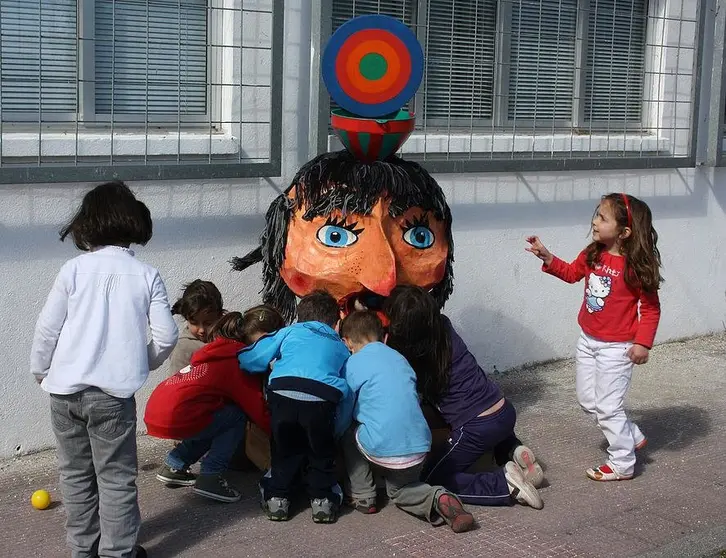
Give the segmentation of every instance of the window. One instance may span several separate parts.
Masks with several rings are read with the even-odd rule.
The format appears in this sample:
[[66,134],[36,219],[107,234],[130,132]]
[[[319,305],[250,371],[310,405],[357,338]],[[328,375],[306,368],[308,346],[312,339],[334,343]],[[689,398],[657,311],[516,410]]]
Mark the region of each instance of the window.
[[84,122],[117,120],[127,123],[153,121],[194,121],[193,116],[205,117],[207,112],[207,4],[206,0],[72,0],[42,0],[38,3],[29,3],[23,0],[1,0],[0,7],[2,42],[2,79],[0,84],[3,122],[41,121],[48,124],[74,120],[77,112]]
[[426,74],[415,103],[419,124],[429,129],[443,128],[536,129],[562,130],[582,127],[590,131],[640,128],[642,115],[646,40],[647,0],[333,0],[333,29],[354,15],[381,13],[399,18],[414,29],[426,53]]
[[171,115],[185,117],[191,115],[205,115],[207,110],[207,17],[206,0],[181,0],[174,2],[165,0],[95,0],[95,46],[93,50],[95,65],[95,108],[97,114],[136,114],[148,112],[153,115]]
[[279,174],[281,143],[283,0],[37,0],[0,0],[0,182],[28,181],[30,175],[52,180],[95,180],[104,176],[132,179],[172,177],[275,176]]

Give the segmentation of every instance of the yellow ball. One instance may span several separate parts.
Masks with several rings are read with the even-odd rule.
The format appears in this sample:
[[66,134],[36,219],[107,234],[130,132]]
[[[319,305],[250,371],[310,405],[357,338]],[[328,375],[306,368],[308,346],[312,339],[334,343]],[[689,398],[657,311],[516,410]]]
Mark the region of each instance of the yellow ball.
[[51,497],[49,493],[45,490],[40,489],[36,491],[32,494],[31,501],[32,506],[36,509],[41,510],[48,508],[51,502]]

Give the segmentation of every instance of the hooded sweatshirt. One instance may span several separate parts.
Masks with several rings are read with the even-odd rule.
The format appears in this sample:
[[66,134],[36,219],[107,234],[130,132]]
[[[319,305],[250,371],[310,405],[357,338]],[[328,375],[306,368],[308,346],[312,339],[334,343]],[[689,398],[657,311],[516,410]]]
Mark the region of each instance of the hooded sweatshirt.
[[251,375],[240,369],[236,354],[245,347],[243,343],[220,337],[199,349],[192,357],[191,364],[158,385],[149,399],[144,418],[149,435],[160,438],[183,439],[193,437],[212,423],[214,413],[229,403],[237,404],[252,421],[269,434],[270,430],[269,416],[263,393],[264,376]]
[[171,354],[169,361],[169,373],[173,374],[190,364],[192,355],[204,346],[204,342],[200,340],[189,331],[188,325],[185,325],[179,335],[179,339],[174,349]]

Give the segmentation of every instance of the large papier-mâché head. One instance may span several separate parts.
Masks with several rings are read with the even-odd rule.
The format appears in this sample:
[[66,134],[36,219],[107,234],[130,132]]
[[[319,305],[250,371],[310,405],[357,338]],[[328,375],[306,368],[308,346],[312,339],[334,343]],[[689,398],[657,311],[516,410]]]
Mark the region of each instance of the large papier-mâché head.
[[343,310],[350,309],[357,300],[367,307],[377,307],[397,284],[415,285],[430,289],[440,304],[444,303],[453,289],[453,246],[451,238],[451,214],[440,186],[420,165],[393,156],[367,165],[346,151],[324,154],[306,164],[298,173],[284,194],[275,199],[268,210],[260,247],[243,257],[232,260],[234,268],[240,270],[262,260],[264,266],[263,301],[277,307],[288,320],[294,317],[296,296],[303,296],[317,289],[327,290],[338,300]]

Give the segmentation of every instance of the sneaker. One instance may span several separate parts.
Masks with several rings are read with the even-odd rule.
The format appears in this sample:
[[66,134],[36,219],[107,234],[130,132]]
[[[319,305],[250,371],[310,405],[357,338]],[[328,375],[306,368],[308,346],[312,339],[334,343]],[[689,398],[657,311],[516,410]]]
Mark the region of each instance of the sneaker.
[[193,488],[193,492],[207,498],[222,502],[229,503],[240,501],[241,496],[240,492],[230,486],[225,478],[220,474],[200,474],[197,479]]
[[617,472],[611,465],[607,463],[598,467],[587,469],[586,474],[590,479],[602,482],[609,481],[632,480],[633,475],[624,475]]
[[505,464],[504,469],[505,477],[509,488],[510,494],[518,503],[531,506],[535,509],[542,509],[544,505],[543,501],[536,488],[529,482],[525,478],[521,468],[513,460]]
[[523,470],[524,478],[536,488],[540,487],[544,479],[544,473],[542,468],[537,461],[535,456],[531,449],[521,444],[520,446],[516,447],[513,453],[513,460]]
[[437,512],[451,528],[455,533],[459,533],[469,531],[474,527],[475,523],[473,515],[464,509],[462,504],[457,497],[452,494],[444,491],[436,500],[435,507]]
[[374,514],[378,512],[376,498],[364,498],[360,499],[351,497],[348,501],[349,505],[354,508],[358,511],[364,514]]
[[646,447],[648,441],[646,437],[643,437],[643,439],[636,443],[634,447],[635,451],[639,451]]
[[168,486],[194,486],[197,477],[188,468],[181,470],[174,469],[165,464],[157,471],[156,478]]
[[315,498],[311,500],[312,518],[315,523],[334,523],[337,519],[338,505],[328,498]]
[[268,519],[274,521],[288,521],[289,505],[289,501],[287,498],[279,497],[273,497],[266,500],[261,500],[262,508]]

